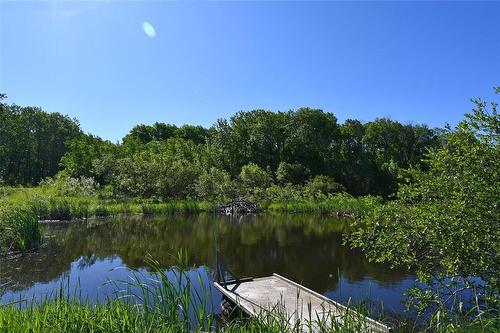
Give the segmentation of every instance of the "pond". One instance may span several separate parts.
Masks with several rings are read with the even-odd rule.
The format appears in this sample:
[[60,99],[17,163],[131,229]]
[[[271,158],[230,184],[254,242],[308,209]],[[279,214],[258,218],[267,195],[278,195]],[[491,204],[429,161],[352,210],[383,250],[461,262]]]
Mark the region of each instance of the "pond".
[[[3,304],[25,299],[50,297],[62,286],[80,297],[93,302],[105,300],[113,296],[114,286],[104,283],[109,280],[126,280],[130,275],[130,270],[117,268],[126,266],[147,274],[147,266],[144,261],[148,254],[160,262],[167,271],[177,264],[174,257],[179,249],[187,250],[190,267],[189,275],[200,276],[205,284],[211,287],[215,275],[216,249],[222,262],[236,275],[257,277],[268,276],[275,272],[297,282],[334,300],[345,303],[350,302],[371,301],[388,313],[399,317],[404,312],[403,291],[414,284],[414,276],[411,272],[391,269],[385,265],[370,263],[360,252],[343,245],[342,235],[347,223],[335,217],[312,215],[290,214],[284,215],[266,214],[238,219],[208,214],[195,215],[182,215],[118,218],[61,224],[52,224],[45,227],[44,245],[35,253],[8,260],[0,259],[0,299]],[[221,296],[214,288],[210,295],[215,312],[219,311]]]

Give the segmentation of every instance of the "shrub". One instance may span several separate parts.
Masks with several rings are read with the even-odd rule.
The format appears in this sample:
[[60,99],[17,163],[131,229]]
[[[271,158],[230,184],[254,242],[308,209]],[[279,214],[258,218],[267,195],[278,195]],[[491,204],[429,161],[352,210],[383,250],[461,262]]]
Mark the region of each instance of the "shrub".
[[271,177],[268,172],[259,167],[258,164],[250,163],[242,167],[240,174],[240,179],[245,190],[249,193],[253,192],[254,189],[259,188],[267,188],[272,182]]
[[280,162],[280,163],[276,172],[276,180],[282,184],[290,183],[295,184],[300,184],[304,182],[308,178],[310,174],[310,170],[301,164],[292,164],[284,162]]
[[71,209],[71,204],[69,200],[65,198],[59,198],[53,197],[49,199],[50,204],[49,213],[48,219],[61,220],[69,220],[72,218]]
[[40,186],[47,189],[54,191],[57,195],[62,196],[76,196],[81,195],[88,196],[97,194],[98,185],[93,178],[82,177],[80,178],[75,178],[67,176],[64,172],[61,172],[50,178],[46,178],[40,182]]
[[323,195],[333,194],[338,193],[345,192],[345,187],[341,184],[337,183],[333,178],[326,176],[322,175],[318,175],[308,181],[305,186],[305,191],[309,196],[313,197],[317,197]]
[[289,183],[285,185],[276,185],[274,184],[267,188],[266,191],[267,199],[271,202],[280,202],[295,201],[304,199],[303,193],[304,195],[303,188],[300,186]]
[[217,169],[212,167],[209,171],[204,171],[198,178],[195,184],[195,188],[197,195],[201,198],[211,200],[221,201],[226,200],[231,197],[234,191],[234,184],[231,180],[230,175],[225,171]]
[[93,208],[93,215],[97,216],[98,217],[104,217],[112,215],[108,207],[104,206],[106,205],[99,205]]
[[[369,259],[389,263],[395,266],[414,267],[421,281],[428,285],[419,290],[413,290],[410,298],[420,313],[437,308],[441,311],[439,322],[453,319],[455,312],[461,314],[469,310],[460,299],[460,295],[469,292],[478,310],[469,313],[480,320],[486,316],[483,310],[489,308],[494,316],[498,316],[499,297],[498,269],[500,265],[500,236],[498,200],[500,196],[500,130],[496,104],[492,104],[491,112],[487,111],[485,102],[475,99],[476,109],[454,129],[444,134],[445,145],[427,153],[428,171],[412,170],[412,183],[401,185],[396,199],[373,210],[362,219],[353,221],[350,237],[351,244],[364,250]],[[495,297],[489,298],[490,292]]]
[[174,160],[171,164],[167,165],[157,183],[158,193],[162,198],[180,198],[193,197],[195,193],[195,181],[198,177],[199,173],[199,169],[192,163],[186,160]]

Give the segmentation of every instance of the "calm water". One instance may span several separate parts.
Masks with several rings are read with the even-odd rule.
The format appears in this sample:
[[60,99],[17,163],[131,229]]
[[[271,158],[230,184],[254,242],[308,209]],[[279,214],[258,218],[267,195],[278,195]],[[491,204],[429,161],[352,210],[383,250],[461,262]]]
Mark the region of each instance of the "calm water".
[[[148,274],[143,258],[149,253],[169,271],[175,264],[174,254],[182,248],[188,251],[191,276],[201,276],[209,287],[213,281],[215,262],[215,252],[216,246],[226,266],[236,275],[257,277],[269,275],[275,272],[300,283],[335,300],[347,303],[350,297],[354,302],[368,299],[378,304],[383,304],[385,311],[400,315],[404,308],[401,302],[404,290],[413,285],[414,276],[409,272],[392,270],[384,265],[369,263],[359,251],[354,251],[342,245],[342,233],[346,223],[335,218],[310,215],[276,215],[266,214],[238,221],[225,217],[205,215],[122,218],[109,220],[98,220],[62,225],[51,225],[46,227],[44,245],[37,253],[11,260],[0,260],[0,300],[4,303],[35,297],[45,297],[62,285],[71,290],[77,290],[80,297],[95,301],[101,301],[113,296],[114,287],[104,284],[107,280],[128,279],[130,271],[115,268],[127,266]],[[221,295],[213,288],[212,297],[214,311],[218,311]]]

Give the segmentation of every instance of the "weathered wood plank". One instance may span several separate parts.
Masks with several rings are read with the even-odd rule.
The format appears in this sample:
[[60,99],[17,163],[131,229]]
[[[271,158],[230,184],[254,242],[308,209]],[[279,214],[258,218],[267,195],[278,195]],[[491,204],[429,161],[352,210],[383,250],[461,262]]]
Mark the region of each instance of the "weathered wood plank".
[[228,285],[227,289],[218,283],[214,283],[215,287],[229,299],[246,313],[251,316],[259,316],[265,312],[285,317],[291,325],[298,325],[303,332],[319,332],[322,325],[333,326],[342,326],[348,317],[351,324],[355,320],[364,332],[390,332],[389,327],[379,322],[364,316],[303,286],[274,273],[273,276],[258,278]]

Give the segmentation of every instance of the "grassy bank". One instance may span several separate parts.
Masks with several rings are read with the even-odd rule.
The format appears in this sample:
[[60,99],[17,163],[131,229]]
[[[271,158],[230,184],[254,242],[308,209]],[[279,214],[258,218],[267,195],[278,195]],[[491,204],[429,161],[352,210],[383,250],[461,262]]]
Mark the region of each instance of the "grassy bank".
[[5,187],[0,189],[0,254],[18,251],[25,251],[37,248],[41,242],[42,234],[42,227],[39,221],[44,220],[67,220],[114,216],[122,214],[155,214],[184,213],[193,213],[214,210],[214,204],[206,201],[192,200],[187,199],[181,200],[162,201],[120,197],[105,197],[98,195],[70,194],[62,194],[42,188],[13,188]]
[[[54,333],[87,332],[102,332],[145,333],[154,332],[158,333],[199,332],[246,333],[288,333],[297,332],[297,328],[289,324],[285,318],[279,316],[261,315],[259,319],[253,318],[232,321],[221,327],[209,330],[208,327],[196,329],[185,320],[180,317],[171,317],[161,309],[151,309],[145,310],[137,306],[128,305],[118,301],[114,301],[99,305],[95,305],[59,299],[53,302],[45,302],[26,309],[20,309],[14,306],[6,306],[0,307],[0,332],[23,333],[38,333],[47,332]],[[498,322],[492,318],[482,322],[470,323],[461,322],[453,323],[443,323],[438,327],[417,329],[412,332],[461,333],[491,333],[498,332]],[[361,332],[363,324],[347,321],[345,325],[338,325],[324,326],[317,332],[340,333],[357,333]],[[216,318],[207,315],[206,320],[212,324]],[[175,303],[170,306],[175,307]]]
[[[0,307],[0,332],[58,332],[62,333],[71,332],[101,332],[105,333],[112,332],[163,332],[175,333],[182,332],[202,332],[217,331],[227,333],[244,333],[263,332],[276,333],[297,332],[297,327],[288,323],[285,317],[279,316],[261,315],[259,319],[249,318],[242,320],[235,320],[218,329],[194,325],[185,320],[180,316],[171,316],[164,310],[156,306],[146,309],[117,301],[112,301],[105,304],[95,305],[59,299],[53,302],[45,302],[26,309],[20,309],[12,306]],[[337,325],[325,326],[317,332],[336,332],[349,333],[360,332],[363,323],[348,322],[343,326]],[[207,324],[214,323],[215,317],[202,313],[198,314],[204,316]],[[169,304],[170,307],[176,308],[176,304]]]
[[326,196],[320,199],[313,200],[309,199],[282,201],[275,201],[268,204],[267,209],[271,211],[296,213],[294,212],[317,213],[333,213],[342,216],[359,217],[381,203],[380,198],[369,196],[356,198],[347,194],[339,194],[334,196]]
[[[213,202],[194,199],[160,200],[152,199],[132,198],[107,194],[103,190],[95,191],[86,191],[82,185],[69,187],[65,184],[63,188],[55,186],[42,186],[30,188],[0,187],[0,254],[15,251],[26,251],[36,248],[40,243],[42,235],[42,230],[38,220],[67,220],[114,216],[122,214],[161,214],[211,212],[215,209],[217,204]],[[355,198],[346,194],[338,194],[316,198],[296,196],[285,200],[282,196],[255,198],[261,207],[270,211],[287,212],[327,213],[355,217],[362,215],[380,203],[380,199],[376,197]]]
[[190,212],[211,211],[215,206],[211,203],[206,201],[186,199],[165,201],[111,196],[77,194],[62,194],[41,188],[3,188],[4,195],[0,199],[1,205],[9,205],[9,207],[31,207],[36,214],[39,220],[68,220],[82,218],[114,216],[120,214],[150,214],[157,213]]
[[0,202],[0,255],[14,251],[26,251],[38,247],[42,238],[42,228],[40,224],[34,207],[28,204],[17,204],[5,201]]

